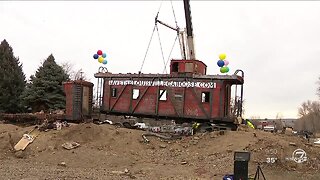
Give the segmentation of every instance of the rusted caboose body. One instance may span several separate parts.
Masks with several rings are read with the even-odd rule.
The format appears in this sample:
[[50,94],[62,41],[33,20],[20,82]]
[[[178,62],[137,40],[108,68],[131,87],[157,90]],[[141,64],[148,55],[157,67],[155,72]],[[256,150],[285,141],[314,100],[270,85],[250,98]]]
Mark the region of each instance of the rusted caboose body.
[[95,78],[104,78],[101,112],[108,114],[119,115],[127,115],[139,117],[151,117],[159,119],[166,119],[181,120],[185,122],[190,122],[195,121],[200,122],[233,123],[235,119],[230,114],[231,85],[243,85],[243,77],[236,75],[206,75],[206,66],[203,62],[196,60],[171,60],[170,74],[113,74],[109,72],[95,74]]
[[66,106],[65,119],[68,120],[81,120],[89,118],[91,118],[92,113],[93,91],[93,83],[81,80],[74,80],[76,81],[71,81],[63,83],[64,91],[66,95]]
[[[172,27],[160,21],[156,18],[156,22],[176,31],[179,36],[182,60],[172,59],[170,65],[170,74],[147,74],[143,73],[113,74],[109,72],[99,72],[94,75],[98,80],[98,87],[102,81],[102,96],[98,98],[101,112],[106,114],[115,115],[126,115],[140,117],[150,117],[160,119],[180,120],[184,122],[207,122],[222,123],[230,125],[234,125],[236,117],[232,116],[230,112],[231,90],[231,85],[241,85],[238,107],[237,116],[240,117],[242,108],[243,84],[244,82],[243,71],[238,70],[232,75],[207,75],[207,66],[201,61],[197,60],[195,56],[191,18],[191,14],[189,0],[184,0],[184,5],[186,21],[186,30],[182,31],[178,28]],[[241,71],[241,75],[237,74]]]

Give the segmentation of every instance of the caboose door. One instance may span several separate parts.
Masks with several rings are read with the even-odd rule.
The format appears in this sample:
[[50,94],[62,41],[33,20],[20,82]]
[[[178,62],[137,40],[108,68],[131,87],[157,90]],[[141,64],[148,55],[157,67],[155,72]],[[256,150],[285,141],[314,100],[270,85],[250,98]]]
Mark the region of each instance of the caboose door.
[[175,111],[176,112],[176,116],[179,117],[184,117],[184,89],[180,88],[174,88],[168,91],[168,92]]

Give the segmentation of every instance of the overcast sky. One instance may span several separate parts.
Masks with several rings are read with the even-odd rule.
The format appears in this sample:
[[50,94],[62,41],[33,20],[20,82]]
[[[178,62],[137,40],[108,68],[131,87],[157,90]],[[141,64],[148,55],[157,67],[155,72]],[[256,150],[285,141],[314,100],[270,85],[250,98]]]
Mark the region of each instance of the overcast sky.
[[[217,63],[219,53],[226,53],[231,74],[237,69],[242,69],[245,73],[245,80],[244,93],[246,117],[257,116],[264,118],[275,118],[278,112],[287,118],[297,117],[297,109],[304,100],[317,100],[316,91],[316,82],[320,74],[320,2],[314,1],[307,2],[303,1],[269,1],[265,2],[253,1],[241,1],[237,2],[223,1],[191,1],[191,8],[196,54],[196,58],[207,64],[207,74],[220,74]],[[14,55],[20,58],[27,78],[34,73],[44,60],[52,53],[58,63],[71,62],[76,70],[81,68],[87,77],[93,82],[97,81],[93,75],[101,65],[92,56],[99,49],[107,53],[108,64],[106,66],[111,73],[139,72],[154,25],[154,19],[161,3],[156,1],[79,1],[55,1],[51,2],[43,1],[18,2],[14,1],[0,1],[0,40],[6,39],[14,50]],[[152,41],[147,58],[142,70],[143,73],[162,73],[164,69],[157,33]],[[166,61],[176,36],[174,31],[159,25],[159,33]],[[175,27],[175,23],[170,1],[164,1],[161,6],[159,14],[159,19]],[[179,27],[185,27],[183,5],[182,1],[172,1]],[[176,45],[171,58],[181,58],[178,43]]]

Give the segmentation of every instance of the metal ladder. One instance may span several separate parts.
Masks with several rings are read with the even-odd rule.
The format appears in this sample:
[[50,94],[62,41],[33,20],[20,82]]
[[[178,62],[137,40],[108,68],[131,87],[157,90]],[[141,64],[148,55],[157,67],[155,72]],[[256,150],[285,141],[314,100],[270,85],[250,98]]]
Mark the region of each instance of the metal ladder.
[[[102,78],[96,78],[98,79],[97,82],[96,96],[96,100],[95,104],[97,108],[98,107],[100,108],[102,105],[103,91],[103,87],[104,79]],[[101,67],[103,66],[99,67],[98,72],[99,73],[104,73],[108,72],[107,68],[105,67]]]

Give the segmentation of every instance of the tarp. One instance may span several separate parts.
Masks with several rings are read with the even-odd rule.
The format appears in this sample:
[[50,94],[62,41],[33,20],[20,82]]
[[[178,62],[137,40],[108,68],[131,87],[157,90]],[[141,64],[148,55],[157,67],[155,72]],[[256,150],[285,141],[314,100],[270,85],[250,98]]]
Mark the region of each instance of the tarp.
[[252,128],[255,129],[255,128],[251,121],[247,119],[246,122],[247,120],[247,125]]

